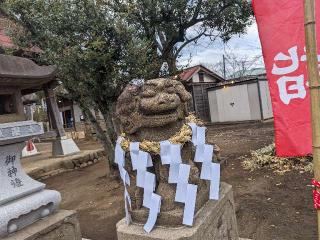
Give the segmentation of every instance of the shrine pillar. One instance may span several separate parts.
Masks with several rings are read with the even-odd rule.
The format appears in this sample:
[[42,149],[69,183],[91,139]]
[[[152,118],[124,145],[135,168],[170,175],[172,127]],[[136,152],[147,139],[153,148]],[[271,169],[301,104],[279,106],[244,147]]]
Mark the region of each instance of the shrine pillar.
[[74,154],[80,152],[80,150],[75,143],[72,138],[67,138],[63,125],[56,99],[53,88],[49,85],[51,84],[47,84],[43,86],[44,91],[48,110],[51,121],[52,126],[55,131],[57,136],[53,143],[52,148],[52,153],[54,157],[56,157]]

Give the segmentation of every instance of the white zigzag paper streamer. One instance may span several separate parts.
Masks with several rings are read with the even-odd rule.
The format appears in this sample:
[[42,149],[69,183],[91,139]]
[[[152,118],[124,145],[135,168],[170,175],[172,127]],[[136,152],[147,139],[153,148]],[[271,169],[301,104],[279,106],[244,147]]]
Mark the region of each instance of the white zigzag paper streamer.
[[181,145],[179,144],[172,144],[168,141],[163,141],[161,142],[160,143],[160,153],[161,161],[163,165],[170,165],[169,170],[169,177],[168,182],[171,183],[177,183],[178,181],[179,166],[182,162],[181,155]]
[[178,202],[185,203],[185,205],[183,217],[183,224],[191,226],[193,225],[194,214],[196,201],[197,189],[197,185],[189,184],[188,182],[190,171],[190,165],[184,164],[180,164],[179,167],[179,173],[177,187],[175,198],[175,201]]
[[147,171],[147,167],[152,167],[153,165],[151,156],[149,153],[139,150],[139,142],[135,142],[130,144],[130,151],[132,166],[133,170],[137,170],[136,186],[140,187],[144,189],[143,202],[143,206],[150,209],[148,219],[144,226],[144,230],[149,233],[153,229],[157,219],[159,212],[160,214],[161,202],[161,196],[154,193],[156,185],[156,175]]
[[194,157],[194,162],[201,162],[202,164],[200,178],[204,180],[210,180],[210,192],[209,199],[214,200],[219,200],[220,180],[220,164],[214,163],[212,162],[213,156],[213,146],[211,145],[205,144],[205,127],[199,127],[194,124],[188,124],[192,129],[192,136],[193,142],[196,148],[195,159]]
[[190,171],[190,165],[182,164],[181,155],[181,145],[172,144],[168,141],[160,142],[160,153],[162,164],[170,164],[169,173],[169,177],[168,182],[177,184],[175,199],[176,202],[180,202],[185,204],[183,219],[183,224],[191,226],[193,225],[194,214],[196,199],[197,190],[197,186],[192,184],[188,184],[188,182]]
[[146,171],[145,178],[144,193],[143,202],[143,206],[150,209],[148,218],[146,223],[144,226],[144,230],[149,233],[150,233],[152,229],[153,229],[157,219],[159,212],[160,214],[161,202],[161,196],[159,195],[154,193],[156,180],[155,174],[147,172]]
[[131,199],[126,187],[127,185],[130,186],[130,178],[128,173],[125,169],[124,167],[125,163],[125,153],[122,148],[121,145],[121,143],[123,139],[124,138],[120,137],[117,139],[115,151],[115,161],[118,165],[120,176],[123,182],[124,186],[124,195],[125,205],[126,223],[129,225],[131,222],[131,216],[128,208],[129,206],[131,210]]

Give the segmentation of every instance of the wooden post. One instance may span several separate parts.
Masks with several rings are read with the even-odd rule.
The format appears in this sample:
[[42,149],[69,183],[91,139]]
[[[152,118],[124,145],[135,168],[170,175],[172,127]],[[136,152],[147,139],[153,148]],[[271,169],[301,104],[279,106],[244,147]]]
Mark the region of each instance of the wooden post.
[[[317,55],[317,51],[315,14],[315,0],[304,0],[305,22],[306,49],[307,53],[307,63],[309,79],[309,83],[311,99],[312,131],[313,153],[313,159],[315,180],[320,181],[320,81],[318,63]],[[317,211],[318,223],[318,239],[320,240],[320,210]]]
[[49,86],[48,87],[47,85],[43,87],[46,99],[47,106],[51,121],[52,126],[55,130],[57,134],[57,138],[60,139],[66,136],[62,121],[61,121],[59,109],[57,103],[53,89]]

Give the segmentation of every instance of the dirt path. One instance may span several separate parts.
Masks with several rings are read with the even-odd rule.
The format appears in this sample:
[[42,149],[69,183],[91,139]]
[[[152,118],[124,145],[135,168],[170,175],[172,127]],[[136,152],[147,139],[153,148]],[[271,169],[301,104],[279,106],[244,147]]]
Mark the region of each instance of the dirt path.
[[246,155],[252,150],[257,149],[269,144],[273,141],[273,130],[272,123],[262,125],[260,124],[251,124],[210,128],[209,135],[222,148],[222,157],[226,157],[228,164],[223,170],[222,175],[222,180],[233,185],[236,207],[236,211],[240,236],[253,239],[262,240],[313,240],[317,238],[316,214],[313,208],[312,200],[312,196],[310,184],[311,174],[301,174],[297,172],[286,173],[283,177],[276,174],[269,170],[261,170],[253,172],[244,171],[237,157]]
[[102,161],[97,164],[87,168],[71,172],[61,174],[60,176],[56,176],[46,180],[45,182],[49,188],[56,189],[61,192],[63,201],[61,207],[61,208],[71,210],[77,210],[81,226],[83,237],[95,240],[107,240],[116,239],[116,230],[115,225],[120,219],[124,217],[124,213],[123,190],[119,180],[111,180],[107,181],[105,177],[105,165]]
[[[316,239],[316,216],[312,206],[312,200],[310,182],[311,174],[301,174],[294,172],[281,176],[272,173],[272,171],[262,170],[251,173],[243,170],[238,157],[246,155],[252,150],[258,149],[273,142],[273,130],[272,123],[264,124],[250,123],[252,124],[229,125],[209,127],[209,137],[221,147],[221,156],[227,160],[227,165],[223,167],[222,180],[233,185],[240,236],[260,240],[291,240],[295,239],[308,240]],[[80,170],[63,174],[46,180],[48,188],[57,189],[62,193],[63,199],[62,208],[78,210],[83,236],[94,240],[116,239],[115,224],[124,216],[123,201],[123,191],[122,186],[117,179],[106,181],[104,163],[101,162],[93,166]]]

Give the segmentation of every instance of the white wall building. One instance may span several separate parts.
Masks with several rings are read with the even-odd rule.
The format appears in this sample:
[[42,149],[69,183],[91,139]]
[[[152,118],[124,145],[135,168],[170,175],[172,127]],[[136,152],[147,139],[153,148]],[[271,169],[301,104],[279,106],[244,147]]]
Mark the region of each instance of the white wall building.
[[218,86],[207,89],[208,94],[210,114],[211,122],[215,123],[222,122],[233,122],[242,121],[259,120],[263,121],[272,118],[273,116],[270,94],[267,80],[266,80],[264,75],[244,80],[227,81],[229,82]]

